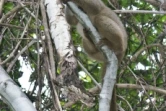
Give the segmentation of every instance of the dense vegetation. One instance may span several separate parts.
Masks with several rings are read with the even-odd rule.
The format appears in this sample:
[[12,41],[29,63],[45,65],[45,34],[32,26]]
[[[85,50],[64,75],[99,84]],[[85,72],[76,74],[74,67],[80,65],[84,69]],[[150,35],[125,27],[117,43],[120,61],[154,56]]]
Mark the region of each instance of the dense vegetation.
[[[123,61],[118,71],[117,82],[117,103],[126,111],[145,111],[143,110],[152,111],[163,111],[166,107],[165,102],[166,96],[166,52],[166,16],[163,14],[157,14],[156,11],[162,11],[162,5],[153,4],[147,0],[110,0],[111,4],[107,0],[103,0],[107,6],[116,11],[123,23],[128,34],[128,47]],[[39,110],[48,111],[53,109],[53,103],[54,103],[50,85],[50,80],[48,68],[49,68],[48,64],[51,64],[49,53],[49,49],[48,40],[44,39],[46,35],[44,28],[42,15],[39,3],[39,0],[23,0],[21,3],[25,5],[23,8],[17,0],[6,0],[2,8],[2,14],[0,11],[0,63],[10,76],[22,89]],[[71,28],[73,44],[76,50],[76,57],[99,83],[101,80],[101,76],[100,76],[102,64],[89,58],[82,48],[81,39],[74,26]],[[65,104],[71,102],[65,97],[63,97],[60,90],[61,86],[56,85],[56,88],[62,107],[65,105],[67,111],[75,111],[79,110],[84,111],[97,111],[98,107],[98,94],[90,95],[95,98],[91,107],[80,101],[78,101],[68,106]],[[77,71],[80,79],[87,90],[96,86],[88,75],[83,74],[83,69],[78,65]],[[60,72],[59,63],[58,56],[53,41],[52,44],[55,63],[56,77]],[[9,111],[8,106],[2,101],[0,101],[0,111]],[[29,80],[30,86],[25,86],[26,83],[18,80],[27,74],[26,79]],[[128,11],[126,10],[131,10],[131,12],[121,13],[116,10]],[[142,13],[138,12],[142,9]],[[146,12],[151,10],[151,13]]]

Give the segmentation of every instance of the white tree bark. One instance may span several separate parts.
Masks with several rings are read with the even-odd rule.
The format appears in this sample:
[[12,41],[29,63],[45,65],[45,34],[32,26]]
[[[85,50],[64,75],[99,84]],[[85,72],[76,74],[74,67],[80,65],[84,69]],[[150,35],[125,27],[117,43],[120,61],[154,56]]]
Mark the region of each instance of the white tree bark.
[[[74,55],[74,47],[72,44],[70,32],[70,27],[65,18],[64,9],[63,11],[64,6],[61,4],[61,0],[45,0],[45,4],[47,13],[49,19],[50,33],[53,40],[58,54],[60,59],[60,64],[61,74],[55,79],[61,84],[66,85],[70,85],[72,84],[74,80],[74,79],[71,77],[76,76],[75,70],[77,65],[77,62]],[[57,101],[56,102],[58,106],[60,111],[62,111],[62,109],[59,101],[57,97]],[[66,83],[69,82],[71,83]],[[68,79],[70,80],[67,80]]]
[[8,104],[12,109],[14,111],[36,111],[36,110],[31,102],[27,97],[16,84],[8,75],[4,69],[3,70],[2,66],[0,66],[0,94],[4,102]]
[[47,7],[47,12],[49,20],[50,30],[52,37],[52,38],[54,41],[54,43],[56,47],[58,53],[60,57],[60,59],[62,59],[67,56],[73,56],[74,54],[74,50],[73,52],[74,47],[71,44],[71,39],[70,30],[69,32],[70,28],[70,27],[66,21],[65,16],[63,11],[63,7],[61,3],[60,2],[59,4],[60,0],[45,0],[45,4]]

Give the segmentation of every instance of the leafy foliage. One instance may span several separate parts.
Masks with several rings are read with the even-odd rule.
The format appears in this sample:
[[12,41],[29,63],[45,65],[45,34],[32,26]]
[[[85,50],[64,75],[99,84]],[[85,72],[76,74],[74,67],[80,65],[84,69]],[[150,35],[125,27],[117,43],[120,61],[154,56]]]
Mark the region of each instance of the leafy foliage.
[[[117,103],[126,111],[130,111],[130,104],[133,110],[134,111],[141,111],[145,110],[150,111],[156,111],[157,109],[163,111],[165,107],[165,100],[166,96],[160,92],[156,92],[153,90],[144,90],[143,85],[150,85],[156,88],[166,89],[166,61],[165,57],[166,43],[166,21],[166,16],[157,14],[149,14],[145,12],[144,14],[136,13],[138,14],[131,13],[119,14],[120,17],[126,28],[128,35],[128,47],[124,60],[119,69],[118,74],[117,83],[121,83],[136,84],[142,86],[142,89],[138,88],[130,89],[129,87],[123,88],[117,88]],[[0,63],[2,62],[3,67],[8,71],[12,79],[20,86],[25,83],[20,83],[19,80],[26,71],[21,71],[22,67],[21,62],[25,62],[32,70],[29,80],[31,84],[30,88],[25,89],[25,92],[29,98],[33,101],[38,109],[45,111],[49,111],[53,109],[53,105],[50,85],[49,84],[48,72],[46,71],[47,67],[45,58],[48,57],[48,49],[47,40],[41,38],[45,37],[44,28],[41,14],[41,10],[37,7],[39,6],[38,2],[33,2],[26,0],[29,2],[23,2],[26,6],[27,9],[34,13],[36,18],[32,17],[23,7],[10,14],[4,21],[0,22],[0,32],[2,39],[0,37]],[[81,43],[81,39],[74,26],[71,29],[72,40],[76,50],[76,57],[92,75],[94,79],[100,82],[102,81],[100,73],[102,72],[102,64],[95,61],[88,57],[82,47]],[[113,1],[112,3],[120,9],[133,10],[147,10],[151,11],[160,9],[159,7],[155,7],[144,0],[119,0],[115,5]],[[98,99],[97,95],[93,95],[94,99],[95,98],[93,107],[87,107],[80,102],[80,101],[65,109],[68,111],[76,111],[80,110],[87,111],[97,111],[98,107]],[[89,76],[85,72],[85,76],[80,77],[86,90],[95,87],[95,85]],[[3,14],[5,15],[8,13],[19,4],[15,1],[12,2],[7,0],[3,7]],[[31,46],[19,56],[23,61],[17,58],[16,57],[24,47],[33,40],[39,41]],[[62,105],[64,105],[68,102],[65,97],[63,98],[59,87],[57,87],[59,97]],[[53,45],[54,50],[54,54],[56,69],[57,74],[59,74],[58,61],[58,56]],[[8,70],[9,66],[15,58],[17,59],[11,70]],[[7,106],[0,101],[0,108]],[[103,0],[105,4],[111,7],[107,0]],[[78,67],[77,71],[79,72],[83,71],[81,67]],[[148,98],[153,98],[154,101],[147,102]],[[8,111],[10,110],[5,108],[0,111]],[[132,58],[136,53],[136,58],[132,60]],[[3,63],[7,58],[11,58],[4,63]],[[141,91],[143,93],[140,97]],[[13,50],[15,50],[13,54],[12,53]],[[16,48],[17,44],[19,46]],[[36,88],[40,87],[41,89]],[[157,44],[159,45],[152,45]]]

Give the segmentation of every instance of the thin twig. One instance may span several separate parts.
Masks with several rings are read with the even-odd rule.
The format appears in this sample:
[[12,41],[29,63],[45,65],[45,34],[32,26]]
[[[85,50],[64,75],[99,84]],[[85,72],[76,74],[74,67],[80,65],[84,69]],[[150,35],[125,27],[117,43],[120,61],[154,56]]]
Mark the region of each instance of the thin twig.
[[20,40],[17,44],[13,50],[10,54],[8,58],[6,59],[1,63],[0,64],[4,64],[9,61],[13,56],[14,58],[14,55],[21,43],[22,39],[24,36],[28,28],[28,26],[31,20],[31,17],[30,17],[24,29],[24,30],[21,35]]
[[[134,84],[123,83],[120,83],[116,84],[117,89],[118,88],[125,89],[144,89],[141,87],[143,86],[145,90],[148,90],[156,92],[162,94],[166,95],[166,90],[165,90],[162,88],[157,87],[150,85],[144,85],[140,86],[142,85]],[[99,90],[98,86],[96,86],[90,89],[89,90],[90,93],[95,94],[97,93],[95,92],[100,92],[100,88]]]
[[35,19],[36,19],[35,15],[26,7],[25,6],[20,0],[17,0],[18,2],[21,6],[22,7]]
[[2,15],[2,9],[4,4],[4,0],[0,0],[0,19]]
[[[119,88],[124,88],[127,89],[125,88],[130,89],[142,89],[142,86],[141,85],[133,84],[122,83],[120,84],[116,84],[116,87]],[[164,89],[153,86],[149,85],[143,85],[143,86],[146,90],[150,90],[158,93],[166,95],[166,90],[164,90]]]
[[10,11],[3,16],[2,17],[0,20],[0,24],[1,23],[6,20],[7,20],[7,18],[15,13],[20,9],[23,7],[19,5],[18,5],[15,7]]
[[24,30],[24,27],[22,27],[14,25],[4,23],[0,23],[1,26],[5,26],[13,28],[15,28],[19,29]]
[[92,80],[101,90],[101,86],[92,76],[82,64],[77,60],[77,61],[80,66],[85,72]]
[[158,111],[157,107],[156,106],[151,100],[149,95],[146,91],[144,86],[137,76],[128,65],[127,68],[130,72],[131,72],[134,77],[135,77],[136,81],[138,81],[142,88],[145,92],[145,93],[148,97],[153,106],[155,107],[156,111]]
[[136,13],[149,14],[166,14],[166,11],[155,11],[141,10],[112,10],[116,13]]
[[11,70],[11,69],[21,54],[22,54],[31,46],[36,42],[38,41],[35,40],[33,40],[27,44],[15,57],[10,64],[7,69],[7,72],[10,72]]
[[131,111],[134,111],[129,102],[123,97],[119,95],[117,95],[118,97],[125,101],[128,105]]
[[53,78],[54,80],[56,75],[56,74],[55,70],[56,72],[55,65],[55,61],[53,52],[53,48],[50,35],[49,29],[48,25],[47,20],[46,10],[44,4],[43,5],[43,0],[41,0],[40,3],[40,8],[43,20],[44,29],[45,35],[47,39],[47,43],[49,52],[49,59],[50,63],[51,71],[53,75],[52,74]]
[[147,46],[142,48],[138,51],[132,56],[131,61],[135,61],[138,56],[145,50],[149,48],[156,47],[161,47],[161,44],[157,44],[159,43],[155,44],[153,44],[147,45]]

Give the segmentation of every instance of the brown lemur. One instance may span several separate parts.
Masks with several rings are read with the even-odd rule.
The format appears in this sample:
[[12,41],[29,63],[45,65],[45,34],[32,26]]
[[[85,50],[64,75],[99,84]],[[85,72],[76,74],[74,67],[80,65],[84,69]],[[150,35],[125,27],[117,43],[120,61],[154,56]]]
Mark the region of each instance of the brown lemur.
[[[88,16],[94,26],[98,31],[102,39],[101,40],[103,43],[104,44],[108,46],[115,54],[117,56],[119,64],[122,60],[126,50],[127,46],[127,36],[126,31],[121,21],[117,15],[100,0],[69,0],[73,2],[85,12]],[[97,48],[90,38],[85,34],[84,29],[69,9],[66,9],[66,19],[70,25],[77,25],[77,29],[79,34],[82,36],[82,40],[84,49],[89,56],[97,61],[106,62],[105,58],[101,52]],[[117,111],[116,105],[116,101],[115,94],[112,95],[115,97],[112,97],[111,107],[110,111]]]

